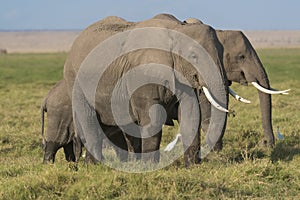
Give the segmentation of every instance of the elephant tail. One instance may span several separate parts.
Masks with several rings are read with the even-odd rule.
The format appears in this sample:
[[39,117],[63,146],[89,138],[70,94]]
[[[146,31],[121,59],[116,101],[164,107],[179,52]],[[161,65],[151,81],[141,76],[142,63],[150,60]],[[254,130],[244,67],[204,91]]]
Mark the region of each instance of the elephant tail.
[[47,99],[45,98],[42,104],[40,109],[41,115],[41,120],[40,118],[41,122],[41,127],[42,143],[42,149],[45,149],[45,144],[46,144],[44,132],[44,115],[45,117],[44,113],[47,112],[47,107],[46,105]]

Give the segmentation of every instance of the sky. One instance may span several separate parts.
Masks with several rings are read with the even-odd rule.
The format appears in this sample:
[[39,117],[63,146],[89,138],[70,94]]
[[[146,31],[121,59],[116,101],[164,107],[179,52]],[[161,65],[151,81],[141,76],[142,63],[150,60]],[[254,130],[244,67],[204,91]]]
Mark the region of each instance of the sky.
[[121,17],[129,21],[138,21],[150,18],[160,13],[168,13],[174,15],[180,20],[192,17],[197,18],[217,29],[260,30],[300,30],[300,0],[250,0],[246,1],[240,0],[103,0],[5,0],[0,0],[0,30],[80,30],[101,19],[113,15]]

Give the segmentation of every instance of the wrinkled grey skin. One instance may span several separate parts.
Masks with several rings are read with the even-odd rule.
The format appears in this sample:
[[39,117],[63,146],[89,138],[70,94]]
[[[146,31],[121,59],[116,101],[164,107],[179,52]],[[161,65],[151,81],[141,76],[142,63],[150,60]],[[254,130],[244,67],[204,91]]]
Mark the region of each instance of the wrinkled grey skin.
[[[73,121],[71,100],[68,95],[65,80],[61,80],[53,86],[53,88],[49,91],[42,104],[41,109],[42,134],[43,140],[43,147],[45,151],[43,163],[50,162],[54,162],[56,153],[60,148],[64,148],[65,157],[67,161],[77,162],[82,154],[82,144],[79,137],[76,137]],[[124,137],[121,137],[111,131],[110,127],[105,127],[105,131],[109,133],[108,137],[111,142],[119,147],[116,150],[117,155],[121,161],[127,161],[128,157],[127,149],[128,149],[126,141]],[[85,160],[86,163],[96,163],[95,159],[94,159],[87,150]],[[47,132],[44,137],[44,113],[47,112]],[[119,151],[120,148],[126,151]]]
[[[74,162],[78,160],[81,154],[81,144],[79,138],[75,137],[75,131],[73,121],[72,112],[71,101],[66,91],[67,91],[66,84],[64,80],[62,80],[57,83],[54,86],[48,93],[43,102],[41,108],[42,135],[43,139],[43,147],[45,152],[43,162],[54,162],[56,153],[60,148],[64,148],[65,157],[67,161],[72,161]],[[47,112],[47,132],[44,136],[44,113]]]
[[[184,24],[171,15],[167,15],[161,14],[151,19],[135,23],[129,22],[117,17],[108,17],[90,26],[81,33],[74,43],[67,59],[64,70],[64,76],[67,82],[69,94],[71,97],[76,75],[82,62],[86,57],[99,43],[113,35],[120,32],[136,28],[149,27],[161,27],[179,31],[191,37],[204,47],[220,69],[220,77],[224,77],[223,67],[218,49],[220,45],[213,29],[206,25],[200,25]],[[96,103],[94,109],[86,99],[85,102],[86,110],[96,109],[101,127],[104,125],[118,129],[112,115],[110,104],[111,94],[117,81],[127,70],[144,63],[160,63],[171,67],[183,74],[194,88],[198,88],[204,85],[214,85],[220,92],[212,94],[227,109],[228,103],[227,79],[222,80],[222,85],[216,85],[209,77],[203,77],[194,70],[190,64],[177,57],[169,52],[164,52],[157,50],[147,49],[137,51],[128,53],[126,56],[115,60],[113,64],[106,71],[109,76],[103,75],[99,82],[96,94]],[[152,85],[148,85],[138,90],[131,98],[130,107],[133,120],[142,127],[151,121],[147,113],[150,107],[154,104],[160,104],[165,107],[168,113],[175,109],[175,104],[171,105],[174,101],[174,96],[167,93],[162,86]],[[157,162],[159,161],[159,154],[153,152],[158,151],[162,133],[161,132],[151,137],[142,139],[141,148],[141,153],[150,153],[147,157],[143,157],[144,162],[150,160]],[[186,127],[185,130],[196,132],[197,137],[193,138],[192,146],[183,148],[186,150],[184,156],[186,165],[199,162],[199,143],[199,127]],[[227,114],[212,108],[211,123],[216,125],[210,128],[208,132],[224,131],[226,126]],[[77,127],[79,137],[83,136],[83,132],[90,134],[92,130],[82,126],[78,120],[79,127]],[[183,145],[185,146],[185,140],[190,140],[189,135],[182,132]],[[94,123],[94,117],[86,120],[90,123]],[[192,110],[188,110],[187,113],[192,113]],[[78,116],[74,115],[75,121]],[[107,97],[102,94],[109,94]],[[221,120],[216,121],[216,118]]]
[[[256,52],[247,38],[241,31],[226,31],[218,30],[217,35],[224,49],[223,54],[223,61],[226,72],[227,77],[229,81],[236,82],[242,85],[246,85],[252,82],[257,82],[265,88],[270,89],[270,85],[268,77],[264,68]],[[258,91],[260,102],[262,121],[265,137],[262,144],[269,146],[273,146],[275,142],[272,125],[272,112],[271,95]],[[210,104],[203,95],[200,98],[201,111],[202,115],[202,127],[205,132],[210,120],[210,109],[209,111]],[[221,144],[221,141],[218,143]]]
[[[217,36],[223,48],[218,48],[223,56],[223,62],[229,86],[230,86],[232,81],[245,85],[252,82],[257,82],[265,88],[270,89],[270,86],[268,78],[263,66],[256,52],[245,35],[240,31],[216,30]],[[275,142],[272,125],[272,116],[271,95],[258,91],[259,94],[262,119],[265,137],[263,144],[267,146],[273,146]],[[210,122],[211,110],[211,105],[201,90],[199,90],[199,102],[201,109],[201,128],[206,134]],[[173,125],[170,119],[178,120],[178,113],[176,108],[168,117],[168,125]],[[184,23],[193,24],[204,24],[199,19],[191,18],[184,21]],[[222,142],[222,136],[216,144],[214,148],[216,150],[221,150],[223,145]]]

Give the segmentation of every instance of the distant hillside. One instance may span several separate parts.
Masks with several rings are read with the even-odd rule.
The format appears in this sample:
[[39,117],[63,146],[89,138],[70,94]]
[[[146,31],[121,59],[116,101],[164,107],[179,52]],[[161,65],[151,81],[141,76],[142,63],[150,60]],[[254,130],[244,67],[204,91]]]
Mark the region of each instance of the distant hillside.
[[74,40],[78,35],[80,31],[26,31],[24,32],[0,32],[0,49],[6,49],[8,53],[15,52],[21,53],[30,52],[65,52],[69,51]]
[[289,48],[300,47],[300,30],[298,31],[244,31],[244,32],[248,37],[251,42],[255,48]]
[[[65,52],[69,51],[74,40],[78,35],[80,31],[35,31],[13,32],[7,32],[0,32],[0,50],[3,49],[7,50],[8,53],[19,52],[17,53],[34,52]],[[248,37],[255,48],[287,48],[300,47],[300,31],[245,31],[245,33]]]

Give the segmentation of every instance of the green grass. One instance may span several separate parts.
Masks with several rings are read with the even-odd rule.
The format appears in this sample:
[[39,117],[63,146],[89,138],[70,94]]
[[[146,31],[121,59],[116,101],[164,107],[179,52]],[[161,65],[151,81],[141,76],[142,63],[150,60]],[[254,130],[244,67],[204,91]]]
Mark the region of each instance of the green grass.
[[[126,173],[112,169],[102,164],[85,166],[82,159],[77,165],[67,163],[64,159],[62,150],[59,151],[55,164],[45,165],[41,164],[43,153],[41,148],[40,121],[39,107],[44,96],[56,81],[62,78],[64,61],[67,54],[16,54],[0,55],[0,199],[156,199],[300,199],[300,106],[299,102],[300,92],[300,49],[263,49],[258,52],[269,76],[272,87],[279,89],[292,88],[290,95],[281,95],[273,96],[273,125],[275,130],[278,125],[285,138],[281,141],[277,140],[274,149],[267,149],[261,146],[263,135],[261,123],[258,96],[256,90],[252,87],[245,87],[234,84],[233,88],[242,96],[250,100],[253,104],[247,105],[239,103],[230,98],[230,115],[224,140],[224,149],[218,153],[213,152],[199,165],[192,166],[188,169],[184,168],[182,158],[166,168],[152,172],[140,174]],[[171,140],[176,132],[173,128],[166,127],[163,141],[163,145]]]

